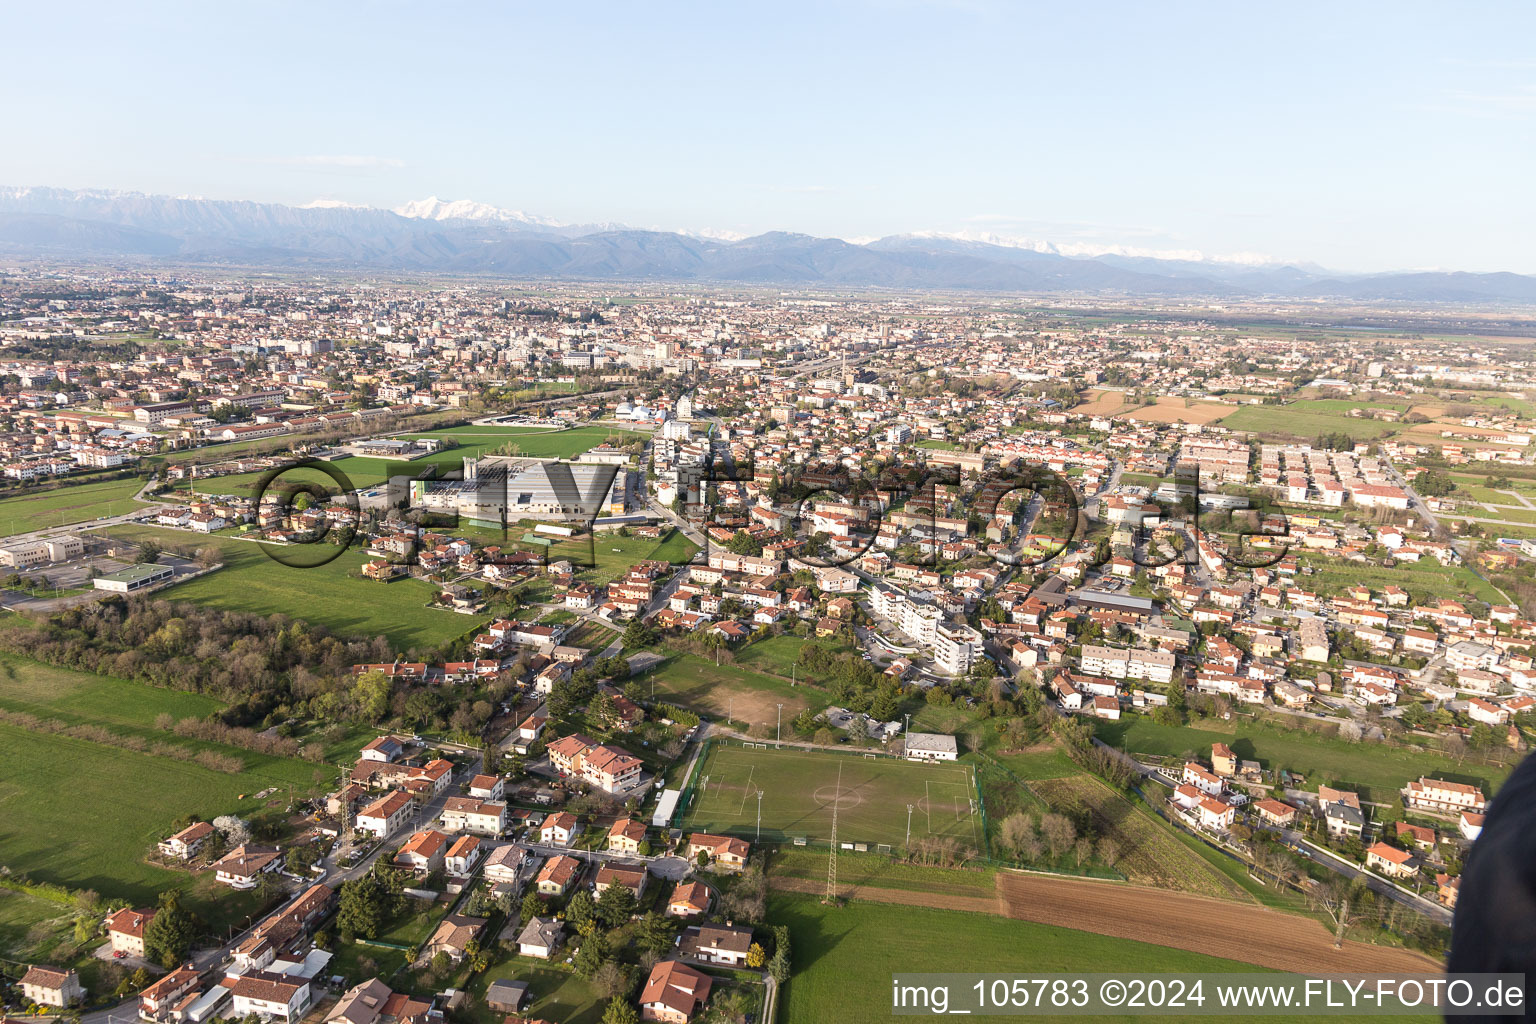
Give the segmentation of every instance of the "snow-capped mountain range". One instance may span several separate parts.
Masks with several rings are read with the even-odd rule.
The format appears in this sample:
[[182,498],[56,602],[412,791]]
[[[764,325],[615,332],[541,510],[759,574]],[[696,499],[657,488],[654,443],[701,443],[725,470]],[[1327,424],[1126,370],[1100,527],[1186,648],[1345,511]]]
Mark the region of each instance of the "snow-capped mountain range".
[[0,186],[0,257],[70,261],[153,261],[180,264],[495,275],[504,278],[685,281],[841,288],[1184,296],[1325,298],[1490,305],[1536,305],[1536,276],[1432,272],[1349,275],[1249,254],[1229,256],[1044,241],[991,234],[920,232],[856,241],[779,232],[744,237],[726,232],[645,230],[612,223],[572,224],[469,200],[444,201],[434,196],[385,211],[326,197],[300,206],[124,192]]

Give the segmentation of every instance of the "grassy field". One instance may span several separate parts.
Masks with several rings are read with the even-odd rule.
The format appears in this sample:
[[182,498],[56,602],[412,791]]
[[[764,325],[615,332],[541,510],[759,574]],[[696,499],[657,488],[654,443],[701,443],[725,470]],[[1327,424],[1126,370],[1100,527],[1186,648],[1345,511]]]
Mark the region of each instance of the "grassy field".
[[[143,858],[179,817],[193,814],[205,819],[224,813],[248,815],[261,807],[250,795],[273,785],[284,787],[277,804],[286,803],[290,772],[226,774],[191,764],[61,736],[36,734],[0,723],[0,743],[5,751],[6,767],[0,774],[0,819],[7,825],[0,833],[0,863],[40,880],[96,890],[104,895],[148,905],[163,888],[186,884],[189,876],[146,863]],[[304,764],[306,777],[315,769]]]
[[969,767],[957,765],[920,765],[900,760],[803,751],[749,748],[739,745],[715,745],[702,765],[698,792],[684,814],[685,828],[755,837],[758,811],[761,805],[763,835],[778,840],[801,836],[825,841],[830,837],[834,804],[838,809],[838,837],[843,842],[901,846],[905,841],[909,804],[912,836],[951,836],[973,849],[981,849],[981,823],[974,809],[975,790]]
[[[175,719],[205,717],[223,707],[222,702],[204,695],[153,687],[113,677],[53,666],[15,655],[0,653],[0,708],[31,714],[43,719],[56,719],[71,725],[84,724],[104,726],[119,736],[140,736],[153,743],[164,742],[196,751],[211,750],[239,757],[246,765],[247,773],[277,783],[306,787],[312,783],[313,765],[294,759],[276,757],[212,742],[175,736],[155,727],[155,718],[164,713]],[[344,750],[353,751],[373,737],[371,731],[357,743],[355,734]]]
[[1433,559],[1424,559],[1414,562],[1401,562],[1391,568],[1372,566],[1311,555],[1302,555],[1301,562],[1315,571],[1301,578],[1301,584],[1326,596],[1332,596],[1361,583],[1380,589],[1388,585],[1395,585],[1407,590],[1418,604],[1423,597],[1459,599],[1469,595],[1487,603],[1504,603],[1506,597],[1466,566],[1445,566]]
[[639,683],[656,697],[723,719],[727,717],[744,727],[765,726],[771,730],[778,720],[778,704],[783,703],[782,721],[786,730],[790,721],[806,708],[819,711],[831,702],[822,691],[806,686],[792,686],[790,682],[738,665],[715,665],[712,660],[697,655],[671,653],[662,664],[639,677]]
[[[286,803],[289,788],[301,794],[314,787],[315,764],[175,736],[153,726],[156,716],[203,717],[223,706],[215,699],[52,666],[13,655],[0,655],[0,707],[74,724],[102,725],[116,734],[200,750],[211,749],[236,755],[246,764],[243,773],[231,775],[172,759],[62,736],[39,734],[0,724],[5,760],[0,778],[0,864],[38,878],[146,903],[158,887],[187,884],[187,875],[142,863],[151,845],[183,814],[196,814],[206,819],[224,812],[251,813],[264,807],[249,796],[270,787],[281,787],[279,804]],[[357,736],[347,736],[345,750],[357,750]]]
[[7,536],[96,519],[105,516],[125,514],[143,506],[132,499],[144,482],[136,478],[69,485],[44,491],[0,499],[0,536]]
[[[985,898],[995,894],[997,869],[986,865],[958,868],[944,868],[905,863],[882,854],[842,851],[838,857],[838,881],[840,888],[858,886],[936,893]],[[824,883],[827,875],[827,852],[808,848],[780,847],[773,852],[769,865],[769,876],[776,878],[790,878]]]
[[853,650],[847,643],[832,643],[826,640],[812,640],[788,634],[785,634],[750,643],[737,651],[737,664],[789,678],[793,670],[800,679],[805,677],[804,671],[795,668],[802,649],[810,643],[839,653]]
[[1221,425],[1233,430],[1250,431],[1261,434],[1285,435],[1303,438],[1311,438],[1324,433],[1343,432],[1358,440],[1370,440],[1398,430],[1397,424],[1369,419],[1348,417],[1335,412],[1308,408],[1309,403],[1298,403],[1294,405],[1266,405],[1241,407],[1221,420]]
[[1431,751],[1418,752],[1372,744],[1356,744],[1311,733],[1285,731],[1250,721],[1219,722],[1203,720],[1188,726],[1161,726],[1140,715],[1113,721],[1099,721],[1096,728],[1101,739],[1128,752],[1177,757],[1189,751],[1206,760],[1213,742],[1226,742],[1240,758],[1259,761],[1266,769],[1282,768],[1303,774],[1311,784],[1325,783],[1358,789],[1364,799],[1390,804],[1398,802],[1398,791],[1410,780],[1425,775],[1478,784],[1489,797],[1509,772],[1505,768],[1472,764],[1458,765],[1453,758]]
[[[691,560],[698,547],[674,529],[659,541],[635,536],[624,537],[615,533],[589,534],[560,541],[547,549],[547,558],[551,562],[566,558],[579,568],[576,575],[589,582],[606,584],[621,576],[632,566],[642,560],[661,560],[680,564]],[[520,536],[522,531],[512,530],[513,535]]]
[[1244,890],[1181,843],[1168,826],[1126,799],[1096,777],[1080,774],[1035,782],[1033,787],[1054,809],[1074,818],[1087,817],[1097,837],[1113,839],[1121,851],[1113,867],[1130,881],[1193,894],[1228,899],[1245,899]]
[[[770,923],[787,925],[791,931],[793,975],[785,990],[780,1019],[802,1024],[874,1024],[891,1020],[891,975],[897,972],[1146,972],[1252,972],[1258,969],[1245,964],[1169,948],[1017,920],[952,911],[856,902],[833,909],[810,897],[776,895],[770,902]],[[1044,1020],[1046,1016],[1009,1017],[991,1019]]]
[[341,636],[373,637],[381,634],[398,650],[431,648],[471,630],[487,620],[427,606],[436,589],[412,578],[384,584],[355,576],[368,558],[358,550],[349,550],[325,565],[302,570],[270,559],[257,542],[195,535],[151,527],[113,528],[112,536],[202,547],[212,543],[222,549],[225,568],[160,592],[169,600],[193,602],[223,609],[268,615],[281,614],[320,625]]
[[[491,965],[471,982],[472,1004],[483,1008],[484,991],[496,980],[520,980],[529,983],[530,1001],[523,1009],[532,1018],[576,1024],[598,1024],[608,1003],[595,987],[569,970],[558,966],[544,964],[525,957],[519,957]],[[488,1019],[501,1020],[500,1015],[490,1015]]]
[[484,426],[471,425],[417,434],[403,434],[399,437],[453,438],[461,447],[445,454],[464,455],[466,447],[484,451],[495,451],[514,444],[518,454],[529,457],[570,459],[605,442],[620,446],[650,436],[636,431],[598,426],[581,426],[562,430],[490,425]]

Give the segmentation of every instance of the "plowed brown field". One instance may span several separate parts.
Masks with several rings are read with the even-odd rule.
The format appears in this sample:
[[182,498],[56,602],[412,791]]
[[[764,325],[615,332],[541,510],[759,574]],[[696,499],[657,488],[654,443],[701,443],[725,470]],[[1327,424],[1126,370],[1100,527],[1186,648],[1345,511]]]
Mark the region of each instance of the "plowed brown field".
[[[1316,974],[1421,974],[1441,971],[1444,965],[1420,953],[1346,940],[1342,949],[1334,949],[1330,931],[1317,921],[1273,909],[1123,883],[1003,871],[997,877],[997,899],[951,893],[859,886],[839,886],[840,896],[874,902],[992,914],[1207,954],[1283,971]],[[799,878],[769,877],[771,888],[814,895],[825,891],[824,881]]]
[[1443,965],[1415,952],[1346,941],[1342,949],[1334,949],[1330,932],[1318,921],[1268,908],[1129,884],[1001,871],[998,876],[998,891],[1007,916],[1229,958],[1290,972],[1388,974],[1435,972]]

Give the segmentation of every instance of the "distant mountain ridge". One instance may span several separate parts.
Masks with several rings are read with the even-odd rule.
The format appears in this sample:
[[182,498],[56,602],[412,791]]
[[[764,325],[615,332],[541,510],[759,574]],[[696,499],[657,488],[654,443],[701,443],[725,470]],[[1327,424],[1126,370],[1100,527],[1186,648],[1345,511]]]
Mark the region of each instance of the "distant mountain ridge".
[[747,238],[641,230],[614,224],[572,225],[471,201],[428,198],[388,211],[327,200],[300,206],[109,191],[0,186],[0,256],[94,260],[133,259],[202,264],[258,265],[575,280],[650,280],[846,288],[1043,293],[1083,293],[1218,298],[1273,297],[1479,304],[1536,304],[1536,276],[1437,272],[1339,275],[1314,267],[1114,255],[1074,257],[1027,247],[927,234],[891,236],[862,244],[787,232],[770,232]]

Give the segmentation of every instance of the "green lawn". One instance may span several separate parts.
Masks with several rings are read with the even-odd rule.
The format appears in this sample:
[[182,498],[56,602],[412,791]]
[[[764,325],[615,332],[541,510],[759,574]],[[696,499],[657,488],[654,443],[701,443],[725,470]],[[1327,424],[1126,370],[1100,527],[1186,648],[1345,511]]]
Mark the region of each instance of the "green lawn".
[[[186,763],[56,735],[41,735],[0,723],[0,748],[5,750],[5,766],[0,775],[0,863],[40,880],[96,890],[106,897],[127,899],[139,905],[150,904],[161,889],[188,884],[189,875],[147,864],[143,859],[176,819],[190,814],[205,819],[224,813],[252,814],[263,806],[251,798],[255,792],[273,786],[284,787],[277,804],[286,804],[290,772],[251,770],[237,776]],[[314,766],[303,765],[307,778]]]
[[803,679],[807,676],[803,670],[795,667],[802,650],[808,644],[831,649],[835,654],[853,650],[847,643],[834,643],[828,640],[815,640],[788,634],[784,634],[749,643],[736,652],[738,664],[789,678],[794,671],[796,678]]
[[181,737],[154,727],[154,718],[164,713],[178,720],[189,717],[202,718],[224,707],[222,702],[200,694],[157,688],[108,676],[53,666],[15,655],[0,653],[0,708],[32,714],[43,719],[56,719],[71,725],[80,724],[102,725],[118,736],[139,736],[152,743],[163,742],[197,751],[210,750],[239,757],[246,765],[247,773],[304,788],[312,783],[314,765],[296,759],[282,758],[212,742]]
[[[437,589],[416,579],[401,579],[388,583],[367,580],[355,575],[369,558],[356,548],[321,566],[297,569],[270,559],[257,542],[215,537],[190,536],[182,532],[149,527],[114,527],[111,534],[138,540],[149,539],[168,545],[219,546],[226,560],[225,568],[160,592],[167,600],[192,602],[230,610],[270,615],[281,614],[323,626],[340,636],[370,637],[382,635],[399,651],[430,649],[472,630],[487,619],[427,606]],[[304,557],[303,547],[276,548],[280,554]]]
[[[855,902],[831,909],[812,897],[776,895],[770,900],[769,921],[790,927],[793,975],[784,992],[780,1019],[802,1024],[883,1024],[891,1019],[891,977],[896,972],[968,973],[973,972],[1258,972],[1254,966],[1191,952],[1029,922],[961,912]],[[991,1018],[1045,1021],[1046,1016]]]
[[93,520],[105,516],[124,514],[145,506],[132,499],[144,482],[132,477],[125,479],[76,484],[0,499],[0,537]]
[[789,722],[806,707],[819,711],[831,702],[823,691],[807,686],[792,686],[790,682],[740,665],[716,664],[710,659],[690,654],[671,653],[660,666],[641,675],[638,680],[648,694],[654,691],[655,697],[721,718],[728,716],[741,727],[756,725],[772,729],[778,720],[777,703],[783,703],[784,735],[789,736]]
[[1301,558],[1302,564],[1315,569],[1312,574],[1299,577],[1298,581],[1304,588],[1317,590],[1324,596],[1332,596],[1361,583],[1380,589],[1392,584],[1408,591],[1416,604],[1442,597],[1459,600],[1469,595],[1487,603],[1504,603],[1505,599],[1497,590],[1466,566],[1446,566],[1434,559],[1427,558],[1411,562],[1399,562],[1391,569],[1305,554]]
[[1310,784],[1326,783],[1359,790],[1363,798],[1392,805],[1399,801],[1398,791],[1410,780],[1425,775],[1478,784],[1489,797],[1508,774],[1507,768],[1468,763],[1459,766],[1453,759],[1432,751],[1417,752],[1376,744],[1358,744],[1299,731],[1291,732],[1241,719],[1230,722],[1201,721],[1187,726],[1161,726],[1142,716],[1130,716],[1117,721],[1097,721],[1098,737],[1128,752],[1177,757],[1189,751],[1208,762],[1212,742],[1226,742],[1240,758],[1259,761],[1266,769],[1282,768],[1304,774]]
[[[989,866],[974,866],[962,868],[944,868],[910,864],[880,854],[843,851],[838,858],[838,881],[840,887],[864,886],[926,892],[943,892],[976,897],[989,897],[995,894],[997,868]],[[773,878],[792,878],[824,882],[827,874],[827,856],[826,851],[791,847],[779,847],[771,856],[769,872]]]
[[[609,533],[588,534],[560,541],[547,549],[547,559],[551,562],[568,558],[578,568],[577,575],[588,582],[605,584],[625,574],[630,567],[643,560],[661,560],[677,563],[688,562],[699,548],[675,529],[660,540]],[[521,536],[521,531],[511,530],[514,535]]]
[[969,767],[957,765],[922,765],[898,759],[784,749],[746,747],[738,743],[715,744],[699,770],[699,783],[689,806],[683,809],[683,827],[757,838],[760,808],[762,837],[778,840],[802,836],[824,842],[830,837],[834,805],[838,807],[838,836],[843,842],[903,846],[909,823],[913,837],[952,836],[970,849],[982,849],[981,818],[974,810],[976,792]]
[[606,441],[621,446],[650,435],[636,431],[598,426],[581,426],[560,430],[491,425],[485,426],[469,425],[418,434],[402,434],[401,437],[449,437],[459,442],[460,448],[452,451],[462,456],[466,447],[495,452],[516,445],[516,454],[530,457],[571,459]]
[[1400,429],[1396,423],[1360,418],[1354,418],[1329,411],[1319,411],[1308,408],[1312,403],[1298,403],[1294,405],[1273,405],[1243,406],[1220,420],[1221,426],[1234,430],[1250,431],[1262,434],[1280,434],[1304,438],[1310,438],[1323,433],[1343,432],[1358,440],[1370,440]]
[[476,1020],[485,1024],[499,1024],[502,1018],[484,1006],[484,993],[491,983],[498,980],[520,980],[529,983],[530,1001],[523,1009],[531,1018],[574,1024],[598,1024],[608,1003],[593,986],[567,968],[541,962],[529,957],[517,956],[494,964],[470,982],[471,1004],[475,1008]]

